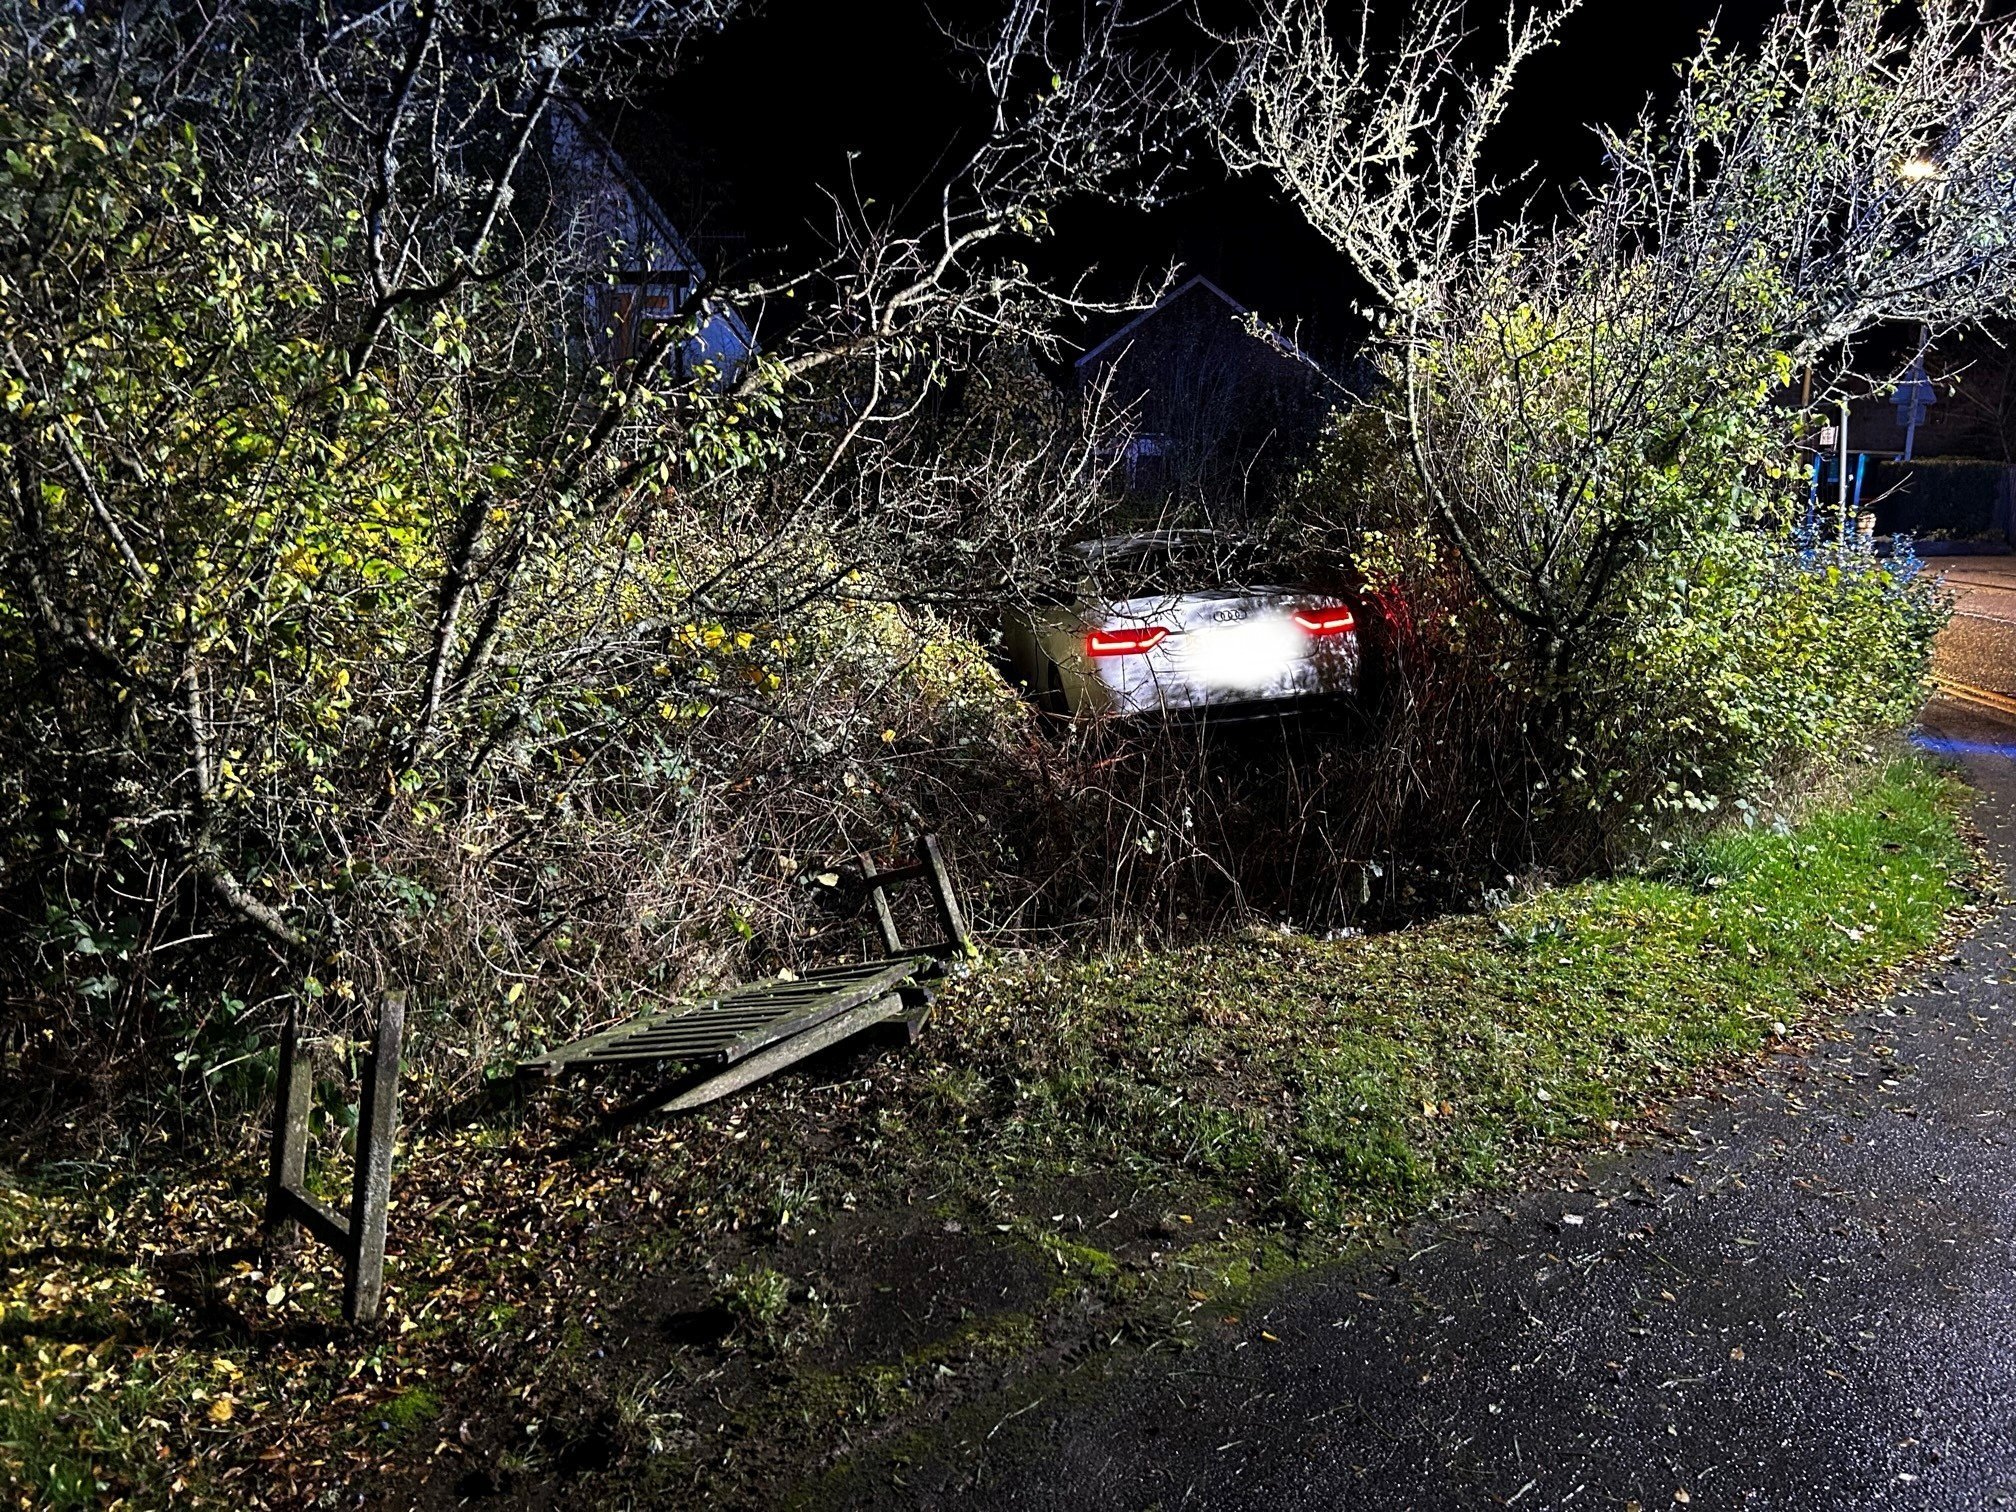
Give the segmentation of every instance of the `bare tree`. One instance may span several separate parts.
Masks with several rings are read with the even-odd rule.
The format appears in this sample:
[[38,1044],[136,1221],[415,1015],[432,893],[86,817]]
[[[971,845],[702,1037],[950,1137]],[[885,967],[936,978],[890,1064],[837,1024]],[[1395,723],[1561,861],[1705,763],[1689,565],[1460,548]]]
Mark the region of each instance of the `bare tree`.
[[1616,604],[1625,577],[1659,550],[1768,506],[1786,438],[1764,401],[1797,367],[1841,361],[1854,338],[1889,320],[1951,326],[2005,308],[2016,285],[2016,234],[2009,163],[2016,160],[2016,34],[1981,0],[1930,0],[1907,15],[1877,0],[1833,0],[1787,8],[1753,49],[1732,48],[1711,32],[1683,70],[1677,99],[1626,130],[1602,130],[1606,169],[1551,214],[1512,201],[1485,165],[1519,70],[1555,37],[1572,4],[1513,5],[1492,57],[1482,66],[1460,0],[1418,7],[1396,46],[1381,47],[1369,5],[1352,33],[1337,35],[1316,3],[1282,0],[1240,48],[1240,67],[1216,105],[1224,156],[1236,170],[1268,172],[1373,289],[1390,360],[1392,416],[1433,514],[1493,606],[1530,629],[1555,667]]

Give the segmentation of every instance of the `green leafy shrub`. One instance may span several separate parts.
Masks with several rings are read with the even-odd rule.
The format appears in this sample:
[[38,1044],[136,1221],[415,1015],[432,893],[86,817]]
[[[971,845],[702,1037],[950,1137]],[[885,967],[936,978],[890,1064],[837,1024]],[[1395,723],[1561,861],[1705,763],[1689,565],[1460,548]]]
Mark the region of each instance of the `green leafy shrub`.
[[[1873,734],[1907,724],[1924,698],[1932,644],[1947,610],[1934,580],[1849,547],[1813,549],[1796,536],[1796,471],[1786,466],[1794,417],[1753,384],[1718,400],[1719,412],[1697,417],[1686,443],[1605,480],[1640,515],[1646,543],[1621,551],[1569,639],[1521,624],[1482,593],[1421,499],[1421,486],[1387,416],[1371,405],[1338,416],[1282,527],[1318,557],[1345,558],[1386,609],[1390,715],[1355,768],[1366,809],[1380,815],[1380,830],[1355,842],[1359,851],[1414,850],[1466,875],[1626,863],[1657,839],[1758,800],[1771,786],[1859,752]],[[1525,527],[1493,515],[1508,534]]]
[[1925,695],[1931,645],[1946,613],[1932,582],[1898,575],[1887,563],[1854,553],[1800,553],[1782,538],[1760,529],[1708,535],[1686,557],[1647,567],[1606,643],[1564,682],[1566,768],[1559,775],[1560,802],[1578,806],[1616,834],[1645,834],[1676,817],[1711,814],[1758,796],[1771,781],[1857,752],[1872,734],[1908,723]]

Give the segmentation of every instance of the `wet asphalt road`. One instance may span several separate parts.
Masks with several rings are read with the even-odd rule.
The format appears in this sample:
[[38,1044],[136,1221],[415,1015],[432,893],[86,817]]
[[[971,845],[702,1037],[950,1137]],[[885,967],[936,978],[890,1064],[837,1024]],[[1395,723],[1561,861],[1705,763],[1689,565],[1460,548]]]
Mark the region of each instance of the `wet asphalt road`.
[[2016,696],[2016,556],[2002,557],[1933,559],[1927,570],[1937,571],[1953,597],[1953,618],[1939,640],[1936,669],[1941,677],[2007,697]]
[[[1671,1110],[1670,1138],[1591,1160],[1552,1187],[1416,1228],[1397,1252],[1295,1284],[1212,1341],[1167,1364],[1150,1364],[1048,1418],[1041,1404],[973,1458],[911,1468],[908,1494],[929,1506],[1040,1508],[1772,1508],[2016,1508],[2016,1022],[2006,981],[2016,974],[2016,913],[1995,910],[1956,952],[1834,1041],[1780,1057],[1753,1077]],[[2016,872],[2016,747],[1959,756],[1983,795],[1976,817],[2005,873]],[[1949,704],[1929,716],[1937,733],[1986,747],[2016,740],[2016,727]]]

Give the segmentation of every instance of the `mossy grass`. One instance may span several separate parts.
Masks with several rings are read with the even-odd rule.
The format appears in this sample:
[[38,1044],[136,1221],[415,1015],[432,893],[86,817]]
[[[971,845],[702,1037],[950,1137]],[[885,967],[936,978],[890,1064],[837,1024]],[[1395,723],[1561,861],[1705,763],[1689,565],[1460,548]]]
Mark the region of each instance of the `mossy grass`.
[[442,1406],[439,1394],[424,1388],[410,1386],[386,1402],[380,1410],[380,1420],[386,1433],[402,1437],[414,1436],[426,1430],[441,1413]]
[[[1959,818],[1965,789],[1925,764],[1905,760],[1812,804],[1802,824],[1729,828],[1677,850],[1655,871],[1549,889],[1499,911],[1334,943],[1268,933],[1156,951],[994,957],[944,996],[933,1034],[913,1051],[860,1060],[861,1076],[775,1082],[719,1113],[571,1152],[555,1127],[528,1121],[502,1154],[416,1127],[402,1167],[402,1200],[434,1183],[402,1231],[389,1324],[361,1355],[290,1342],[282,1321],[324,1314],[334,1273],[305,1256],[276,1276],[235,1258],[206,1287],[262,1329],[264,1348],[214,1333],[169,1290],[160,1254],[226,1253],[257,1225],[247,1194],[255,1166],[153,1169],[146,1183],[54,1167],[0,1186],[0,1250],[19,1262],[0,1278],[0,1474],[39,1504],[150,1503],[180,1483],[195,1500],[311,1418],[322,1463],[360,1450],[413,1459],[439,1425],[516,1403],[509,1461],[532,1475],[556,1453],[546,1442],[603,1413],[653,1448],[621,1471],[681,1484],[724,1474],[751,1495],[1004,1393],[1048,1370],[1097,1371],[1100,1349],[1181,1344],[1193,1316],[1221,1318],[1296,1269],[1334,1258],[1380,1224],[1526,1172],[1574,1143],[1621,1136],[1635,1118],[1849,998],[1873,997],[1888,973],[1938,942],[1980,876]],[[919,1294],[945,1326],[892,1358],[826,1339],[824,1369],[802,1347],[825,1337],[829,1303],[873,1307],[878,1276],[851,1273],[857,1243],[823,1254],[805,1240],[849,1211],[894,1233],[926,1223],[939,1241],[1027,1248],[1049,1279],[1031,1298],[1001,1303],[997,1267],[973,1267],[970,1294]],[[656,1298],[681,1274],[710,1277],[735,1327],[723,1341],[644,1351],[643,1378],[607,1358],[609,1344],[656,1315],[623,1313],[625,1295]],[[503,1375],[466,1399],[451,1382],[479,1351]],[[717,1462],[721,1424],[763,1452]]]
[[921,1077],[907,1123],[926,1122],[949,1084],[970,1134],[955,1147],[995,1182],[1012,1183],[1034,1167],[1106,1165],[1218,1187],[1249,1214],[1320,1226],[1399,1216],[1453,1190],[1498,1180],[1546,1144],[1603,1134],[1634,1110],[1673,1094],[1704,1067],[1755,1051],[1829,1001],[1931,945],[1971,882],[1976,863],[1956,824],[1959,785],[1922,763],[1905,759],[1881,769],[1853,799],[1817,809],[1800,827],[1730,827],[1687,847],[1657,872],[1550,889],[1497,912],[1331,943],[1287,935],[1101,955],[1062,965],[1036,956],[993,962],[957,990],[943,1011],[938,1041],[950,1066]]

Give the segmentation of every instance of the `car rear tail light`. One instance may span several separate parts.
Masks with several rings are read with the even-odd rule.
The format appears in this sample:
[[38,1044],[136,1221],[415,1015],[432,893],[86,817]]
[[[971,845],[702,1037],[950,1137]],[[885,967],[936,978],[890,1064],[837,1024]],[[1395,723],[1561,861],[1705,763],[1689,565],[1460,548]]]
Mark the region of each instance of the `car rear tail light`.
[[1302,609],[1294,612],[1293,617],[1295,623],[1312,636],[1322,637],[1348,632],[1355,628],[1355,616],[1349,608],[1337,607],[1322,609]]
[[1166,627],[1153,626],[1137,629],[1115,629],[1093,630],[1087,635],[1086,646],[1088,655],[1095,657],[1112,657],[1144,654],[1160,644],[1170,632]]

